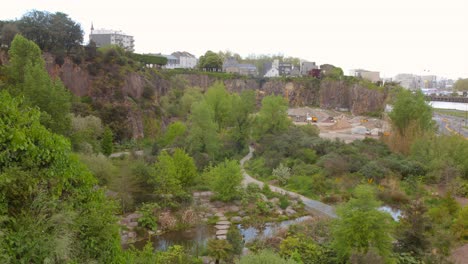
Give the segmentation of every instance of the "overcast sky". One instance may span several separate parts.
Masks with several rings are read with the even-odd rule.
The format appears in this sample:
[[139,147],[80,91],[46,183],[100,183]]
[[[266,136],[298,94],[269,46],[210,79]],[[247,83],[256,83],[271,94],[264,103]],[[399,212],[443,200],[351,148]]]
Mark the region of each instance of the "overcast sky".
[[74,20],[80,23],[85,32],[86,43],[92,21],[96,29],[110,29],[121,30],[135,38],[136,52],[171,53],[175,51],[188,51],[198,56],[209,50],[230,50],[244,57],[250,54],[282,54],[315,61],[319,64],[329,63],[342,67],[347,74],[349,69],[358,68],[380,71],[382,77],[391,77],[398,73],[432,74],[451,78],[468,77],[468,0],[285,0],[281,1],[273,0],[260,1],[250,0],[182,0],[146,1],[140,0],[124,1],[92,0],[16,0],[0,8],[0,20],[20,18],[24,13],[33,9],[67,13]]

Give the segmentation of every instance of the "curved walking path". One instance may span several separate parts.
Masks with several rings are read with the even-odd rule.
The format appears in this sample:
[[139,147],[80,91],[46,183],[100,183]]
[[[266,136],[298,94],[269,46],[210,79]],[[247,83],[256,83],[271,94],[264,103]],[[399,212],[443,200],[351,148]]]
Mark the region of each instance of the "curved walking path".
[[[310,199],[302,195],[298,194],[294,192],[288,191],[273,185],[269,185],[270,189],[274,192],[280,193],[282,194],[286,194],[292,197],[299,197],[302,201],[307,209],[313,212],[317,212],[323,215],[333,218],[337,218],[334,207],[325,204],[315,200]],[[245,185],[252,183],[259,185],[261,188],[266,183],[264,183],[251,177],[245,170],[244,167],[245,162],[251,159],[253,155],[254,148],[249,145],[249,153],[240,161],[241,169],[244,178],[242,183]]]

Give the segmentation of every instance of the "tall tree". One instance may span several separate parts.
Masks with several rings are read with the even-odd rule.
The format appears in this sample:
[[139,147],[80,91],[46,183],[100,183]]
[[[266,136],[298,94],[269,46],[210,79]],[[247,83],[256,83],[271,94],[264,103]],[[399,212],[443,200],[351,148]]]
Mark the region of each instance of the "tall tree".
[[64,52],[70,52],[72,48],[78,48],[83,41],[83,32],[80,25],[69,18],[67,14],[59,12],[53,14],[48,12],[34,10],[24,15],[18,22],[18,26],[22,34],[27,38],[35,42],[43,51]]
[[113,151],[113,134],[112,130],[108,127],[106,125],[101,141],[101,149],[103,154],[107,156],[109,156]]
[[208,89],[205,95],[205,102],[209,105],[211,109],[214,114],[214,120],[218,126],[218,131],[228,126],[230,122],[232,113],[231,96],[227,91],[223,83],[217,82]]
[[229,201],[234,199],[238,197],[239,191],[243,177],[240,168],[239,163],[235,160],[227,160],[214,167],[208,168],[210,169],[204,173],[206,173],[206,177],[211,183],[214,191],[219,199],[225,201]]
[[25,102],[40,109],[43,113],[41,116],[41,122],[55,133],[66,134],[70,128],[70,121],[71,95],[63,85],[60,80],[51,80],[45,68],[45,63],[41,55],[41,51],[34,42],[26,39],[20,35],[17,35],[12,42],[9,52],[10,58],[10,63],[7,68],[8,78],[8,82],[7,89],[14,95],[21,95],[25,96]]
[[341,259],[345,260],[353,254],[366,254],[372,249],[376,250],[384,258],[389,259],[391,254],[392,242],[391,234],[393,230],[393,226],[391,218],[389,214],[378,210],[380,204],[375,198],[375,193],[371,186],[361,185],[355,188],[354,196],[348,202],[337,209],[338,219],[335,221],[333,229],[333,246]]
[[189,131],[190,131],[188,138],[189,147],[192,153],[196,152],[208,154],[213,160],[216,156],[219,150],[219,141],[217,133],[217,128],[216,124],[214,120],[214,113],[206,102],[202,101],[203,102],[193,103],[191,113],[189,117],[190,127]]
[[199,61],[198,67],[203,70],[210,71],[220,71],[222,68],[223,61],[219,55],[209,50],[204,55],[200,56]]
[[255,105],[256,101],[255,96],[255,92],[252,90],[246,90],[241,92],[240,96],[236,94],[232,94],[232,128],[230,131],[231,137],[236,143],[238,149],[240,150],[244,148],[250,135],[250,131],[252,124],[252,118],[249,116],[255,111]]
[[262,102],[262,106],[257,116],[255,123],[256,128],[255,135],[258,138],[266,134],[274,134],[278,133],[283,132],[287,129],[291,122],[288,118],[287,113],[288,106],[288,102],[281,96],[277,96],[271,95],[263,98]]

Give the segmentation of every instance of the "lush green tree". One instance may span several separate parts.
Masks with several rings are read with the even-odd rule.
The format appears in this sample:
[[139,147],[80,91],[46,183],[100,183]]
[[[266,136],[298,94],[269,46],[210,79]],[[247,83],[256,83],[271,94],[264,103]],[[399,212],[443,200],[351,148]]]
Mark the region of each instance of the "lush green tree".
[[250,115],[254,112],[256,103],[255,94],[254,90],[243,90],[240,95],[234,94],[232,96],[232,124],[231,122],[232,127],[230,131],[231,138],[233,139],[236,144],[238,149],[240,150],[245,147],[248,139],[249,139],[252,122]]
[[241,172],[239,163],[235,160],[227,160],[214,167],[210,167],[205,173],[207,178],[212,184],[212,188],[216,194],[219,199],[223,201],[229,201],[237,197],[238,197],[240,187],[243,177]]
[[361,185],[355,188],[354,196],[348,202],[337,209],[338,218],[335,222],[333,230],[333,246],[340,257],[344,260],[350,257],[352,253],[365,254],[370,250],[375,249],[383,258],[390,259],[392,244],[392,239],[391,234],[393,229],[393,225],[389,214],[378,210],[380,204],[375,198],[374,190],[371,186]]
[[113,134],[112,130],[108,127],[106,126],[104,130],[103,135],[101,141],[101,148],[104,155],[109,156],[113,151]]
[[231,121],[232,112],[231,95],[227,92],[225,87],[223,83],[218,82],[213,85],[209,87],[205,95],[205,100],[208,105],[211,109],[214,114],[214,120],[218,126],[218,131],[230,125]]
[[220,56],[217,54],[209,50],[204,55],[200,56],[198,66],[200,69],[208,71],[218,71],[222,70],[222,66],[223,62]]
[[192,153],[206,153],[212,159],[216,158],[216,156],[219,150],[219,141],[217,133],[217,126],[214,120],[214,114],[212,110],[206,102],[202,101],[203,102],[193,103],[191,113],[189,117],[190,126],[190,132],[187,139],[190,149]]
[[393,150],[407,155],[411,147],[415,140],[426,134],[431,133],[434,127],[432,119],[432,109],[430,105],[426,104],[423,93],[419,91],[413,94],[411,91],[405,89],[401,89],[398,93],[395,101],[393,105],[393,110],[389,114],[394,132],[391,135],[386,141]]
[[199,102],[203,100],[203,95],[200,89],[195,87],[190,87],[186,89],[185,89],[184,93],[181,99],[180,100],[180,109],[181,117],[185,117],[190,113],[192,106],[195,102]]
[[160,198],[160,202],[162,206],[168,206],[178,198],[185,195],[185,193],[179,180],[177,176],[177,169],[173,159],[166,151],[162,151],[158,156],[155,165],[155,169],[152,177],[149,182],[154,186],[154,191],[156,195]]
[[227,259],[229,256],[232,249],[232,248],[228,241],[224,240],[222,240],[212,239],[208,241],[207,247],[208,255],[214,258],[215,258],[215,263],[218,264],[220,263],[220,260]]
[[18,22],[18,26],[22,34],[27,38],[35,42],[43,51],[62,52],[69,52],[73,48],[79,47],[83,40],[83,32],[80,25],[69,18],[68,15],[60,12],[52,13],[41,11],[33,10],[22,17]]
[[164,136],[161,138],[160,143],[162,147],[171,145],[175,142],[182,139],[182,136],[184,136],[187,129],[186,125],[179,121],[177,121],[172,123],[168,126]]
[[255,126],[256,126],[255,136],[259,138],[266,134],[273,134],[282,132],[286,131],[288,127],[291,123],[287,115],[288,103],[286,99],[281,96],[277,96],[271,95],[263,98],[262,102],[262,106],[259,112],[255,121],[256,122]]
[[1,263],[16,262],[20,263],[67,262],[91,262],[110,263],[117,261],[121,251],[117,225],[114,216],[114,206],[106,201],[103,192],[95,187],[97,181],[82,164],[72,155],[69,141],[61,136],[52,133],[40,124],[40,111],[29,108],[16,99],[11,98],[7,91],[1,91],[0,96],[0,173],[0,216],[2,220],[0,226]]
[[237,255],[241,255],[244,245],[242,234],[241,234],[239,229],[235,225],[231,225],[226,236],[226,240],[231,244],[232,248],[232,254]]
[[17,35],[12,42],[9,52],[10,58],[10,63],[7,68],[8,83],[7,88],[12,95],[24,95],[26,103],[39,108],[42,112],[40,121],[54,132],[62,134],[66,134],[70,127],[70,119],[69,115],[71,106],[71,97],[68,91],[59,80],[51,80],[45,68],[45,63],[42,57],[40,49],[34,43],[19,35]]
[[[197,175],[197,171],[195,165],[194,160],[181,149],[175,149],[174,153],[171,157],[167,151],[162,151],[158,156],[155,165],[155,170],[150,181],[154,186],[154,191],[161,199],[164,204],[165,205],[171,204],[169,202],[177,202],[186,199],[188,195],[187,191],[193,184]],[[171,200],[175,198],[175,200],[171,201]]]
[[193,158],[188,155],[183,149],[176,148],[172,157],[175,168],[176,177],[179,181],[185,190],[189,189],[194,183],[195,179],[197,176],[197,169],[194,162]]
[[427,209],[422,200],[416,200],[409,204],[405,209],[396,229],[396,236],[398,240],[397,248],[403,252],[408,252],[418,256],[425,254],[430,247],[430,242],[428,234],[431,227],[430,219],[427,215]]
[[394,103],[392,112],[389,115],[393,124],[399,133],[403,135],[412,123],[416,126],[416,129],[420,129],[424,131],[429,130],[433,128],[432,113],[432,108],[425,102],[424,95],[420,92],[412,93],[410,90],[402,89],[397,96],[396,100]]
[[239,264],[292,264],[299,263],[292,260],[286,260],[282,258],[278,255],[271,251],[268,250],[264,250],[254,254],[249,254],[242,257],[238,263]]
[[463,91],[468,91],[468,78],[466,79],[458,79],[455,83],[453,87],[454,90]]

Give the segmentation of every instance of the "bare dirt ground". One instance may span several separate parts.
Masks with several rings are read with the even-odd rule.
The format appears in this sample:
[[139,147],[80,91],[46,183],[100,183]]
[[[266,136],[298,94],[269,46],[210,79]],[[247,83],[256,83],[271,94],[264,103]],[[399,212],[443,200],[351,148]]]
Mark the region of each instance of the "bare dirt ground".
[[387,122],[380,119],[361,116],[355,116],[348,113],[344,113],[332,110],[328,110],[317,108],[304,107],[302,108],[290,108],[288,111],[288,115],[296,125],[303,125],[308,124],[307,117],[317,117],[317,122],[311,123],[317,125],[320,130],[320,137],[331,139],[340,139],[347,143],[349,143],[355,140],[361,140],[367,137],[378,138],[380,134],[387,130],[389,126]]

